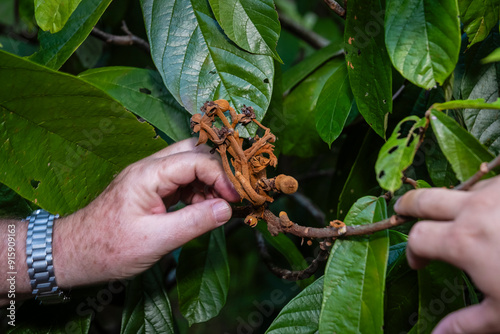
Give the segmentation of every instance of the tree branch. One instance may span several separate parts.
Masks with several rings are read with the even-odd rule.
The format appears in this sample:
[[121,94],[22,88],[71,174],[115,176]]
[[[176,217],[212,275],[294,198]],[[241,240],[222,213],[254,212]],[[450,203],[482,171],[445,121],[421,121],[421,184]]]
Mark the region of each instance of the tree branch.
[[305,28],[291,19],[285,15],[280,13],[279,17],[282,27],[297,37],[303,40],[316,49],[320,49],[330,44],[329,40],[314,32]]
[[141,38],[131,33],[126,24],[123,20],[121,29],[127,34],[125,35],[115,35],[107,33],[95,27],[90,34],[110,44],[129,46],[132,45],[136,45],[144,51],[149,54],[150,52],[150,47],[148,42]]
[[[334,0],[324,0],[325,3],[337,14],[342,18],[345,19],[346,15],[346,9],[345,9],[338,3]],[[347,4],[345,0],[344,4]]]
[[464,191],[468,190],[484,176],[497,167],[500,166],[500,155],[488,163],[484,162],[480,165],[480,169],[472,176],[467,180],[462,183],[456,187],[455,186],[455,190],[460,190]]

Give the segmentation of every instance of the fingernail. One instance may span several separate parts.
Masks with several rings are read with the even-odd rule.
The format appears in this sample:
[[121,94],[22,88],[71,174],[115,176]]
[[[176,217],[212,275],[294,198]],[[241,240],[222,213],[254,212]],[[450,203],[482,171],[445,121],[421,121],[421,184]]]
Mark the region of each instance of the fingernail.
[[394,211],[398,212],[396,211],[398,211],[401,200],[402,197],[399,197],[394,205]]
[[231,217],[232,213],[232,210],[228,203],[224,201],[217,201],[212,207],[213,213],[216,220],[217,224],[221,225],[228,221]]

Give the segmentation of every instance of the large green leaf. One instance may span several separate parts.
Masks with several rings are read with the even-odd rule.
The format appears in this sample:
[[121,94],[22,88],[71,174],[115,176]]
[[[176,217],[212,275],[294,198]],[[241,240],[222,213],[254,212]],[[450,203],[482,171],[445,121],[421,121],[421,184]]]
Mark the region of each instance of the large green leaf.
[[394,67],[407,79],[418,86],[427,89],[434,87],[437,83],[442,85],[454,69],[458,59],[461,38],[458,14],[458,5],[456,0],[443,0],[438,2],[430,0],[388,0],[386,5],[385,26],[385,39],[388,52]]
[[40,44],[40,50],[31,56],[30,59],[38,63],[54,69],[59,69],[73,53],[80,46],[90,33],[93,28],[112,0],[84,0],[72,14],[64,28],[58,32],[53,34],[49,32],[40,32],[38,37]]
[[[337,240],[333,246],[325,272],[322,308],[319,326],[320,333],[383,333],[385,279],[389,245],[388,231],[382,231],[370,236],[353,238],[345,240]],[[345,220],[346,225],[358,225],[377,221],[387,217],[386,205],[384,198],[364,197],[356,202],[349,212]]]
[[42,30],[52,32],[50,33],[55,33],[61,30],[64,26],[81,1],[82,0],[35,0],[35,16],[37,23]]
[[453,170],[451,165],[446,158],[440,148],[435,135],[432,131],[427,131],[422,147],[425,154],[425,161],[427,168],[427,170],[434,186],[439,187],[445,187],[449,188],[458,184],[458,181]]
[[439,111],[432,109],[430,117],[430,121],[440,147],[447,159],[451,164],[454,171],[458,179],[463,182],[477,172],[482,162],[488,162],[495,157],[469,133],[461,127],[451,118]]
[[175,333],[172,312],[160,266],[158,264],[135,278],[127,287],[124,311],[122,314],[122,324],[120,333],[125,334],[160,333]]
[[461,21],[464,26],[463,28],[469,39],[469,46],[481,41],[487,37],[491,29],[498,23],[500,16],[500,2],[497,0],[483,0],[479,1],[475,0],[458,0]]
[[189,114],[177,102],[166,89],[158,72],[150,70],[128,67],[104,67],[86,71],[78,76],[88,82],[105,91],[114,98],[135,114],[149,122],[175,141],[179,141],[191,137],[191,131],[189,125]]
[[177,288],[179,296],[179,306],[182,313],[186,318],[190,324],[203,322],[212,318],[217,315],[225,304],[229,285],[229,270],[224,233],[224,229],[221,227],[196,239],[184,245],[181,250],[177,272]]
[[386,122],[386,115],[392,111],[392,77],[391,64],[385,47],[383,29],[384,25],[383,20],[384,13],[379,0],[355,0],[349,2],[349,10],[347,11],[346,24],[344,35],[347,66],[351,88],[359,111],[366,121],[381,137],[385,138]]
[[339,54],[340,49],[339,45],[333,43],[321,49],[316,51],[308,57],[298,63],[283,73],[283,91],[285,92],[291,89],[317,69],[319,67],[333,57]]
[[320,315],[324,280],[322,276],[301,292],[284,307],[275,319],[266,332],[266,334],[288,334],[292,333],[297,334],[314,334],[318,333],[318,324]]
[[237,110],[245,105],[254,107],[258,120],[262,119],[270,103],[274,72],[273,58],[268,56],[251,54],[234,45],[222,32],[205,0],[176,1],[164,0],[141,0],[147,32],[150,43],[153,60],[161,75],[166,86],[179,103],[191,113],[197,113],[205,101],[224,98]]
[[68,214],[84,206],[100,193],[118,172],[126,166],[164,147],[165,143],[158,139],[154,139],[155,133],[152,127],[146,123],[139,122],[135,116],[127,111],[107,94],[78,78],[48,69],[12,55],[0,51],[0,171],[0,181],[24,197],[34,202],[50,212]]
[[[403,173],[412,163],[417,149],[421,139],[425,132],[425,128],[427,121],[425,117],[421,119],[416,116],[408,116],[399,123],[393,132],[391,136],[383,146],[380,151],[375,168],[378,181],[381,187],[392,192],[398,189],[402,186],[402,181]],[[409,130],[406,129],[411,126]]]
[[251,53],[272,56],[278,61],[282,62],[276,50],[276,46],[280,35],[280,23],[278,19],[278,15],[275,9],[273,0],[209,0],[211,8],[218,22],[228,37],[241,48]]
[[[292,270],[297,271],[306,269],[308,266],[308,264],[301,252],[297,248],[297,247],[286,235],[281,233],[276,236],[272,236],[268,230],[267,225],[263,223],[261,223],[256,226],[256,228],[263,236],[266,241],[282,254],[290,265]],[[309,278],[304,280],[297,281],[297,283],[301,288],[305,288],[314,281],[314,275]]]
[[350,112],[353,98],[349,82],[349,78],[347,68],[341,65],[330,77],[326,82],[318,98],[315,114],[316,128],[319,134],[324,141],[331,146],[333,142],[341,133],[343,129]]
[[[419,302],[418,321],[415,325],[416,328],[414,333],[419,334],[424,334],[431,333],[436,324],[450,312],[457,310],[466,306],[464,294],[465,285],[461,271],[450,265],[442,262],[431,262],[431,264],[418,272]],[[415,313],[412,318],[414,320],[418,318]]]
[[270,116],[268,120],[275,123],[279,122],[282,126],[279,131],[274,132],[280,140],[276,143],[283,154],[296,155],[304,157],[309,157],[314,155],[322,141],[318,134],[316,129],[315,114],[317,100],[327,80],[339,67],[345,65],[342,59],[333,59],[319,68],[304,80],[289,93],[284,100],[283,115],[275,115],[280,118],[275,120]]
[[[465,54],[463,74],[457,84],[459,87],[462,99],[475,99],[482,98],[487,102],[495,102],[499,96],[500,82],[500,63],[493,63],[484,65],[480,62],[484,57],[488,55],[496,48],[500,46],[500,35],[495,31],[484,41],[471,47]],[[463,112],[464,123],[471,134],[475,136],[478,140],[496,154],[500,154],[500,126],[499,111],[488,109],[488,106],[465,106]]]

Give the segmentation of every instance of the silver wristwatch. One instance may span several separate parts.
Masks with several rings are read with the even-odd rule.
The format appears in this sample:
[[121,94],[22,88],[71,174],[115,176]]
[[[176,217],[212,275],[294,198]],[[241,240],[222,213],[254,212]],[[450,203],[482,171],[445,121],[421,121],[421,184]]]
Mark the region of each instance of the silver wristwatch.
[[29,221],[27,234],[26,249],[28,272],[32,289],[32,295],[43,304],[54,304],[68,301],[69,297],[57,286],[53,264],[52,236],[54,220],[58,218],[58,215],[53,215],[42,209],[33,212],[33,213],[25,219]]

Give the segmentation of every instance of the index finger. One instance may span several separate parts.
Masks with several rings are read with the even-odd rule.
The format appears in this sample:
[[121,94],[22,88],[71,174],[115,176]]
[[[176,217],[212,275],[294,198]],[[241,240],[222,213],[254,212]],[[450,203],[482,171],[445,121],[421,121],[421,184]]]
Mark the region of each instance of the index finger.
[[399,199],[393,208],[398,214],[408,216],[436,220],[452,220],[456,218],[470,194],[466,192],[439,188],[431,188],[427,189],[422,189],[412,190],[408,192]]

